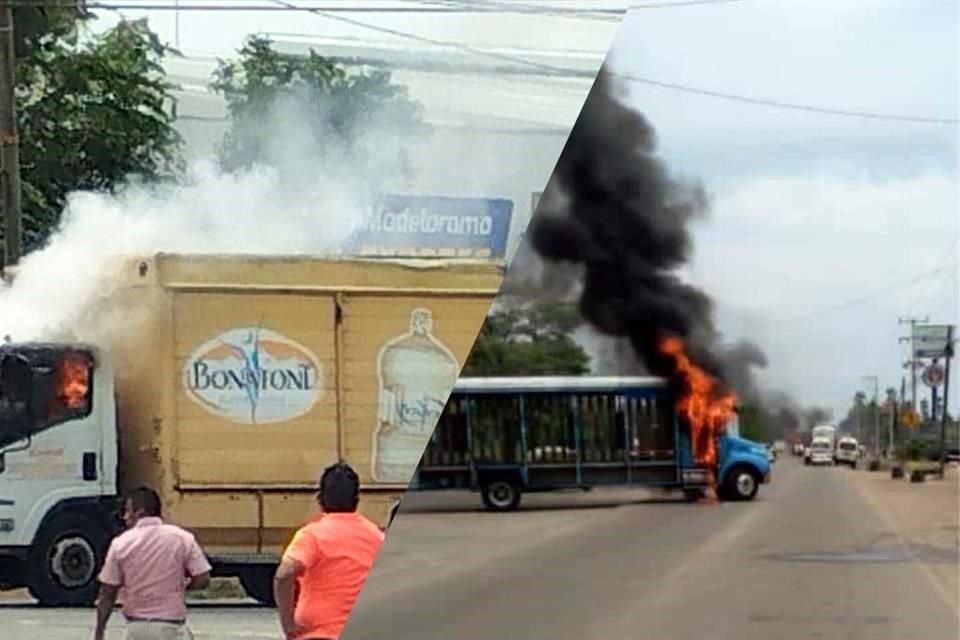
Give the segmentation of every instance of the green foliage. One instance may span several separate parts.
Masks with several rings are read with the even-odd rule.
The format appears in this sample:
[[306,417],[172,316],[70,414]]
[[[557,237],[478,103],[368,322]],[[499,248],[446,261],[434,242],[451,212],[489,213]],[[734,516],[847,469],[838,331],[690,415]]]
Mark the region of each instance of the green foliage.
[[494,312],[487,317],[463,370],[463,376],[580,375],[589,373],[590,356],[574,341],[572,334],[581,322],[575,305],[564,302],[537,302],[528,306],[512,307]]
[[220,62],[210,87],[225,97],[231,118],[231,127],[220,146],[220,159],[224,169],[231,171],[257,164],[275,165],[271,144],[279,126],[296,127],[295,135],[310,148],[334,153],[353,168],[370,176],[402,176],[409,174],[409,164],[398,144],[395,152],[383,151],[391,148],[387,139],[426,134],[430,130],[422,121],[421,106],[409,98],[405,87],[392,83],[390,73],[377,70],[351,73],[343,66],[311,51],[307,56],[277,52],[266,38],[251,38],[240,51],[238,59]]
[[76,35],[75,28],[78,21],[91,19],[93,16],[84,9],[81,1],[72,5],[49,3],[47,7],[39,4],[32,6],[23,5],[13,8],[15,47],[16,57],[21,60],[29,56],[39,44],[52,38],[71,38]]
[[110,191],[134,177],[149,182],[172,176],[181,168],[180,138],[166,109],[172,87],[166,80],[161,62],[167,51],[144,21],[124,22],[105,33],[76,44],[62,39],[41,39],[17,68],[17,102],[21,160],[25,247],[28,251],[43,242],[57,225],[68,193],[78,190]]
[[920,459],[926,451],[928,444],[922,441],[915,439],[911,439],[900,443],[896,446],[895,453],[895,458],[901,462],[916,461]]
[[758,408],[747,406],[740,406],[738,414],[738,419],[740,432],[740,436],[746,439],[756,442],[766,442],[770,439],[770,434],[763,420],[762,412]]

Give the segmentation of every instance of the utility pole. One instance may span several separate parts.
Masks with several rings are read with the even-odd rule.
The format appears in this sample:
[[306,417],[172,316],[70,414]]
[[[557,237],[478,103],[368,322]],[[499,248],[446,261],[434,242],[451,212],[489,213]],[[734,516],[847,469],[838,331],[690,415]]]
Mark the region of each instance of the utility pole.
[[176,51],[181,52],[180,33],[180,4],[179,0],[174,0],[175,42]]
[[21,207],[21,196],[19,150],[15,104],[15,58],[13,10],[8,0],[0,9],[0,186],[3,210],[5,241],[4,266],[11,266],[19,262],[22,252]]
[[916,341],[916,327],[918,323],[929,323],[929,317],[921,319],[912,316],[898,319],[900,324],[909,324],[911,328],[909,339],[910,349],[909,361],[911,376],[911,410],[916,415],[918,402],[917,397],[917,377],[916,373],[918,364],[916,360],[915,339]]
[[865,376],[864,379],[867,382],[872,382],[874,391],[873,396],[874,441],[873,441],[875,452],[879,458],[880,444],[879,397],[879,381],[878,376]]
[[946,458],[946,434],[949,410],[948,409],[949,390],[950,380],[950,366],[954,353],[954,327],[951,325],[947,330],[947,345],[945,351],[945,368],[943,401],[943,405],[940,434],[940,457],[939,474],[941,479],[945,478]]

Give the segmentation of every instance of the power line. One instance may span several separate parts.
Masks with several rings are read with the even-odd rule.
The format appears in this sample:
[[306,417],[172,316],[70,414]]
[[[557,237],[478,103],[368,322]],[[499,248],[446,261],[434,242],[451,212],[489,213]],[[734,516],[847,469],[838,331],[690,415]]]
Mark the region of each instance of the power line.
[[[87,2],[84,7],[89,10],[126,10],[195,12],[275,12],[287,10],[310,12],[322,11],[326,12],[395,14],[400,13],[466,14],[477,13],[523,13],[572,17],[585,16],[604,16],[610,19],[619,19],[626,14],[626,9],[585,9],[541,8],[533,6],[502,4],[497,5],[439,4],[424,2],[422,6],[386,6],[327,4],[323,5],[280,7],[267,4],[238,4],[218,3],[214,0],[208,0],[203,4],[175,4],[171,2],[145,2],[141,3],[98,1]],[[76,4],[43,2],[36,0],[2,0],[0,7],[8,8],[75,8]]]
[[[772,100],[705,89],[677,83],[671,83],[620,71],[610,71],[611,75],[633,82],[650,86],[720,99],[774,108],[802,111],[819,114],[879,120],[931,124],[957,124],[960,119],[954,118],[936,118],[882,113],[878,112],[841,109]],[[315,9],[309,9],[308,11],[327,18],[359,27],[435,46],[454,48],[472,54],[524,65],[554,74],[569,75],[594,76],[594,74],[531,60],[512,55],[486,51],[458,43],[439,40],[399,30],[371,24],[367,22]],[[300,8],[296,4],[283,0],[272,0],[275,4],[292,8]]]
[[[271,0],[272,5],[182,5],[179,10],[244,10],[303,11],[361,28],[425,44],[459,50],[470,54],[529,67],[553,75],[594,78],[596,73],[531,60],[517,56],[479,49],[459,43],[431,38],[401,30],[382,26],[336,14],[361,12],[382,13],[387,11],[420,12],[430,9],[411,8],[333,7],[304,6],[281,0]],[[623,80],[652,87],[757,106],[841,117],[921,124],[951,125],[960,123],[960,119],[895,114],[866,110],[845,109],[790,102],[726,92],[684,84],[668,82],[627,72],[610,70],[610,74]],[[673,2],[643,5],[634,8],[662,8],[670,6],[688,6],[737,2],[746,0],[689,0],[685,2]],[[149,5],[123,5],[116,3],[89,3],[88,8],[119,9],[143,9]],[[33,0],[0,0],[0,7],[9,2],[13,6],[41,6]],[[594,9],[590,10],[572,9],[567,12],[607,12],[621,14],[619,10]],[[170,4],[148,6],[155,10],[172,10],[178,8]],[[459,9],[435,9],[441,13],[463,12]],[[492,8],[481,12],[493,12]]]
[[955,257],[946,264],[941,264],[936,268],[915,274],[908,278],[884,287],[875,289],[862,295],[810,312],[784,319],[777,320],[778,323],[792,323],[846,308],[868,301],[880,295],[923,281],[932,276],[939,274],[949,268],[954,266],[957,261]]
[[698,6],[709,5],[732,4],[750,2],[754,0],[681,0],[674,2],[654,2],[635,5],[630,5],[630,10],[639,9],[653,9]]

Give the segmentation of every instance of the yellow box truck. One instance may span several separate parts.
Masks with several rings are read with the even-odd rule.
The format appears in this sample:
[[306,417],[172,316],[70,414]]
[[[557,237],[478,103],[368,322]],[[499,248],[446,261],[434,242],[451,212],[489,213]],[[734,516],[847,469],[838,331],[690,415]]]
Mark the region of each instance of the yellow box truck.
[[361,511],[385,525],[390,507],[405,489],[502,279],[501,264],[474,260],[375,260],[158,255],[122,260],[98,311],[112,323],[107,345],[0,343],[0,582],[5,589],[26,586],[41,603],[56,605],[89,603],[94,595],[96,574],[109,539],[116,533],[118,497],[127,489],[146,484],[161,492],[165,517],[193,531],[210,556],[217,575],[238,577],[252,597],[270,602],[271,580],[281,548],[315,508],[314,495],[319,474],[327,464],[344,459],[361,473]]

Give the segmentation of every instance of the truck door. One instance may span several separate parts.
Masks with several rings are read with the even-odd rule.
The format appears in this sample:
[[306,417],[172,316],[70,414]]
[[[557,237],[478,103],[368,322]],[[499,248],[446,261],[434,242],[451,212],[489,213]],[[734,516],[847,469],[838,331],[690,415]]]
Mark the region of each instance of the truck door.
[[[10,347],[0,353],[0,453],[0,546],[29,547],[25,580],[31,591],[41,602],[52,604],[87,602],[96,588],[95,577],[109,533],[109,523],[100,508],[103,494],[115,484],[109,473],[105,473],[103,426],[95,411],[94,359],[92,353],[66,348],[37,348],[17,352]],[[107,411],[112,412],[112,404],[107,402]],[[103,384],[113,385],[107,377]]]
[[104,487],[102,430],[94,415],[94,362],[91,355],[81,352],[22,354],[7,352],[0,362],[2,374],[0,398],[0,451],[3,455],[0,470],[0,503],[15,512],[14,527],[18,537],[29,543],[44,513],[62,498],[102,495]]

